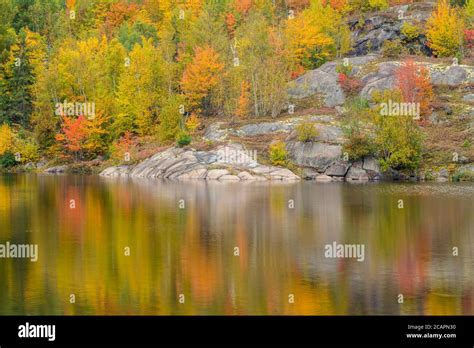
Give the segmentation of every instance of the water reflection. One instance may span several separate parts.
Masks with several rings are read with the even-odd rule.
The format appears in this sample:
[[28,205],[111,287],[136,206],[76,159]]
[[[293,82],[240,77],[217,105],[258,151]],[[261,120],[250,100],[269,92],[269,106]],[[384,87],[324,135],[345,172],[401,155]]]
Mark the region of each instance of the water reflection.
[[[145,314],[149,315],[190,314],[338,314],[474,314],[474,184],[366,184],[362,185],[301,183],[293,184],[226,184],[197,182],[181,183],[72,176],[0,175],[0,243],[38,243],[40,259],[35,264],[28,260],[0,259],[0,314]],[[358,262],[354,259],[329,259],[324,257],[324,246],[333,242],[365,245],[365,262]],[[403,305],[396,302],[399,294],[405,296]],[[453,247],[459,247],[459,256],[453,256]],[[71,293],[75,295],[76,304],[69,303]],[[184,303],[179,302],[179,294],[184,295]],[[294,295],[294,303],[289,303],[289,295]],[[75,209],[70,208],[71,199],[75,201]],[[398,208],[399,200],[403,200],[403,209]],[[130,257],[124,254],[130,247]]]

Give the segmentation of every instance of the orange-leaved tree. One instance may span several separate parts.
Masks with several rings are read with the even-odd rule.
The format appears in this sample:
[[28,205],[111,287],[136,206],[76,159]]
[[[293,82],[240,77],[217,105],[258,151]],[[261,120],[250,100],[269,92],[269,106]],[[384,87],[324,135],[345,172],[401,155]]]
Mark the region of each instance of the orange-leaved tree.
[[225,22],[227,30],[230,36],[233,37],[237,28],[242,22],[247,15],[248,15],[253,4],[253,0],[235,0],[228,6],[229,12],[225,16]]
[[250,104],[250,90],[251,86],[249,82],[245,81],[242,81],[241,86],[241,90],[240,95],[238,100],[238,104],[235,112],[236,116],[242,119],[246,118],[248,116]]
[[250,9],[252,5],[253,0],[234,0],[232,7],[239,13],[245,15]]
[[189,106],[192,111],[201,112],[203,108],[210,106],[210,96],[213,89],[218,85],[224,66],[219,60],[219,55],[212,47],[205,47],[201,48],[197,48],[193,59],[185,68],[181,82],[181,87],[186,97]]
[[347,0],[323,0],[323,4],[327,6],[328,2],[332,9],[339,11],[340,12],[347,10],[349,6],[349,4]]
[[425,66],[417,65],[412,59],[408,59],[401,64],[401,65],[395,72],[396,86],[400,91],[402,96],[403,102],[410,103],[420,103],[420,115],[427,115],[430,111],[430,107],[433,96],[433,91],[428,70]]
[[288,0],[286,1],[288,8],[289,8],[297,12],[298,12],[305,9],[306,8],[310,5],[310,1],[308,0]]
[[237,20],[234,14],[230,12],[226,14],[225,19],[226,27],[228,32],[231,37],[234,37],[237,24]]
[[121,138],[116,141],[111,147],[111,157],[115,160],[119,162],[126,162],[134,160],[136,156],[136,143],[133,137],[133,134],[129,131],[125,131]]
[[131,19],[139,13],[139,5],[131,3],[127,3],[123,1],[114,3],[110,6],[110,10],[105,14],[105,21],[103,25],[103,30],[109,39],[113,33],[120,25],[126,21]]
[[65,149],[69,152],[73,154],[75,160],[79,159],[84,148],[84,144],[87,136],[87,121],[84,116],[80,116],[76,118],[72,117],[64,116],[63,119],[63,125],[60,133],[56,134],[56,140],[62,143]]

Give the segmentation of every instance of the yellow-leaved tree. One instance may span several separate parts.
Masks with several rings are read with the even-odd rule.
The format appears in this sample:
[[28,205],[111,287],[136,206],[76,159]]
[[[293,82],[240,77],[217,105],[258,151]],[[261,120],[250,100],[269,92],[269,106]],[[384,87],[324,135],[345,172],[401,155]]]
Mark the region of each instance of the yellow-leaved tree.
[[219,55],[210,47],[199,47],[195,49],[195,54],[192,61],[186,66],[181,82],[181,87],[186,97],[189,108],[197,113],[201,112],[202,108],[207,109],[210,105],[210,98],[213,90],[219,82],[225,65],[219,61]]
[[[56,105],[64,103],[86,103],[98,113],[102,113],[106,118],[115,113],[115,97],[120,73],[123,69],[125,53],[123,48],[117,40],[113,40],[109,43],[104,36],[100,38],[90,38],[82,40],[66,39],[46,64],[37,64],[40,67],[35,86],[35,107],[32,120],[35,127],[36,137],[42,149],[52,148],[60,121],[59,116],[56,112]],[[105,148],[106,136],[106,129],[108,133],[108,123],[103,122],[100,130],[102,145],[96,148]],[[91,155],[95,152],[90,147]],[[99,125],[96,119],[94,125]],[[33,61],[33,68],[37,63]],[[40,46],[38,41],[35,46]],[[81,116],[75,113],[75,117]],[[99,140],[95,137],[94,142]],[[92,115],[82,115],[87,117]]]
[[427,31],[426,35],[428,40],[428,45],[433,51],[436,56],[441,57],[455,56],[461,47],[463,39],[463,21],[456,9],[452,8],[447,0],[439,0],[437,7],[428,20],[426,26]]
[[350,48],[350,31],[341,14],[332,8],[329,4],[325,5],[321,0],[311,0],[311,6],[294,18],[289,18],[287,22],[287,28],[286,32],[290,50],[294,61],[296,65],[300,65],[307,69],[313,69],[330,59],[345,54]]
[[14,151],[14,147],[15,135],[12,130],[9,126],[8,124],[2,124],[0,127],[0,156],[1,156],[8,152],[12,152]]
[[126,68],[120,76],[116,101],[119,111],[114,120],[114,129],[115,135],[120,135],[127,131],[135,132],[141,135],[151,134],[154,130],[153,127],[156,123],[159,112],[159,107],[163,99],[163,81],[162,60],[158,48],[154,46],[152,40],[143,38],[143,44],[136,44],[130,53]]
[[464,7],[464,12],[466,19],[469,24],[472,24],[474,17],[474,0],[467,0]]
[[[11,157],[11,162],[8,166],[19,162],[24,163],[37,161],[39,159],[38,148],[37,144],[30,138],[22,138],[7,124],[5,123],[0,126],[0,157]],[[7,160],[5,158],[0,160],[0,166],[5,166]]]
[[157,22],[158,28],[161,29],[172,22],[174,15],[178,20],[182,20],[183,23],[187,21],[193,21],[198,17],[203,6],[203,0],[145,0],[143,7],[149,13],[152,20]]

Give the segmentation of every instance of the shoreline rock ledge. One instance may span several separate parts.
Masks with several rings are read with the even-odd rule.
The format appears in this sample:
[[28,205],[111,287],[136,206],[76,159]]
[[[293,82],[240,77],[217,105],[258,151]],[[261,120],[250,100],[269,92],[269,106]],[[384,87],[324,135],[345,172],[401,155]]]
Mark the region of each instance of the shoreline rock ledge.
[[286,168],[270,166],[259,164],[251,152],[246,151],[241,144],[228,144],[209,151],[198,151],[191,149],[171,148],[157,154],[135,165],[121,165],[107,168],[99,174],[103,177],[160,178],[178,180],[200,179],[205,180],[217,180],[222,182],[253,181],[263,181],[267,180],[278,181],[295,181],[301,178]]

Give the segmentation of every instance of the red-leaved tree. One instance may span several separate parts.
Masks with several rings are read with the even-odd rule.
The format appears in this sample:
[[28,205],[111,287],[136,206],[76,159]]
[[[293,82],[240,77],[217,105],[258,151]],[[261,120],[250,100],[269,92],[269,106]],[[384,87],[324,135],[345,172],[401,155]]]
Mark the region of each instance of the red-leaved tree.
[[412,59],[408,59],[401,64],[401,65],[395,72],[396,82],[396,86],[400,91],[402,96],[403,102],[410,103],[420,103],[420,114],[423,115],[429,114],[431,107],[431,103],[433,96],[433,91],[428,70],[426,67],[416,64]]

